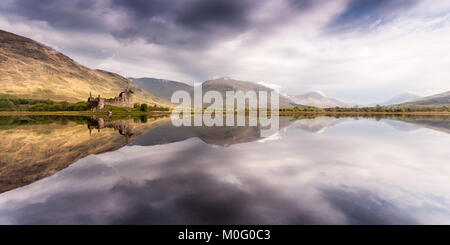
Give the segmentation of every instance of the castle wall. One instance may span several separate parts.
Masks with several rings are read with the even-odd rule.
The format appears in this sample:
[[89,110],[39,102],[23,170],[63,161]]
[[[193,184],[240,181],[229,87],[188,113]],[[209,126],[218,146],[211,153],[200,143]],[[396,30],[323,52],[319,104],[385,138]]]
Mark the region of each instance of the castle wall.
[[128,101],[116,99],[104,99],[104,105],[110,105],[120,107],[128,107],[132,108],[134,105],[133,99],[132,101],[128,100]]
[[130,89],[126,88],[123,92],[120,93],[118,97],[108,99],[102,98],[101,98],[99,94],[98,98],[93,98],[91,94],[87,101],[90,102],[97,110],[101,110],[105,108],[105,105],[108,105],[120,107],[127,107],[132,108],[134,105],[134,92]]

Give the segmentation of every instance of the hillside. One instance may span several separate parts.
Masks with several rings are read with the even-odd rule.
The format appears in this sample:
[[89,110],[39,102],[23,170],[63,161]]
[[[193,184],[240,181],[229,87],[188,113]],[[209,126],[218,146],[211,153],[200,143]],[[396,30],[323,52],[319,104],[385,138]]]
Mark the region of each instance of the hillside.
[[350,105],[346,103],[337,100],[333,98],[327,97],[321,93],[319,92],[311,92],[300,95],[291,95],[289,96],[295,103],[304,105],[317,107],[321,108],[340,107],[349,107]]
[[433,106],[450,105],[450,90],[446,92],[426,97],[420,99],[404,103],[402,105],[408,106],[412,105],[417,106]]
[[375,106],[377,105],[386,106],[404,103],[409,101],[413,101],[421,98],[421,97],[415,94],[409,93],[404,93],[393,96],[392,98],[391,98],[383,102],[381,102],[369,104],[369,106]]
[[176,91],[181,90],[186,91],[192,95],[193,93],[193,87],[187,84],[179,82],[162,79],[152,78],[128,78],[128,79],[149,92],[156,95],[161,98],[170,103],[172,94]]
[[[79,64],[70,58],[54,49],[27,38],[0,30],[0,93],[12,95],[23,98],[40,99],[49,99],[59,101],[77,102],[78,101],[86,101],[91,91],[94,96],[100,95],[107,98],[116,96],[126,87],[130,81],[117,74],[101,70],[93,70]],[[134,83],[130,83],[130,87],[134,89],[136,101],[141,103],[156,104],[164,106],[170,105],[165,101],[151,94],[139,87]]]

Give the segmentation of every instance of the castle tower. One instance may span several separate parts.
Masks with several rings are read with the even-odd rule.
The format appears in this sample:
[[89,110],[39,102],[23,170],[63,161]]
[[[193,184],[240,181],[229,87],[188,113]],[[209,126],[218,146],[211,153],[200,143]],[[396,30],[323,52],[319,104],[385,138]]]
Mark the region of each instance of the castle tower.
[[126,90],[128,91],[130,87],[130,81],[128,79],[127,84]]

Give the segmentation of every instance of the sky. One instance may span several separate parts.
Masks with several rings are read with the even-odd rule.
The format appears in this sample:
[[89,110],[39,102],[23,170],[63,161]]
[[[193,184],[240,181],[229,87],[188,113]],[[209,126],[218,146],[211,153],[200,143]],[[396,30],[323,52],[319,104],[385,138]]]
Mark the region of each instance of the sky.
[[240,80],[257,82],[279,86],[283,93],[300,94],[312,91],[321,91],[327,95],[348,102],[361,103],[382,102],[399,93],[413,93],[424,96],[450,90],[450,1],[446,0],[96,0],[41,0],[1,0],[0,5],[0,29],[28,37],[52,47],[88,67],[116,72],[126,77],[152,77],[178,81],[191,84],[225,76]]

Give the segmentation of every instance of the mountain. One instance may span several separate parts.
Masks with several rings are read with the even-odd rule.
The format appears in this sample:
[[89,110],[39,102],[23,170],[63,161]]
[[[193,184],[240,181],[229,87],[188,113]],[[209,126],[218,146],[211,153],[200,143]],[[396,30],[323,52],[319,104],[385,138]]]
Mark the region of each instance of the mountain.
[[[131,81],[135,83],[149,92],[158,96],[169,102],[173,93],[178,90],[183,90],[188,92],[193,99],[194,90],[193,86],[180,82],[163,79],[149,78],[127,78]],[[221,93],[225,101],[226,96],[225,91],[241,91],[246,92],[252,90],[258,93],[258,91],[273,91],[273,89],[263,85],[252,82],[235,80],[227,77],[205,81],[202,85],[203,94],[209,91],[217,91]],[[289,98],[281,94],[279,95],[280,101],[280,108],[295,106],[295,103]]]
[[[260,91],[268,91],[268,103],[270,103],[270,92],[274,90],[274,89],[268,87],[263,85],[251,82],[235,80],[227,77],[217,79],[205,81],[202,85],[203,94],[208,91],[216,91],[220,92],[225,100],[225,91],[243,91],[244,93],[251,90],[255,91],[258,95]],[[279,107],[284,108],[296,106],[296,104],[293,100],[286,96],[279,94]]]
[[153,78],[128,78],[128,79],[149,92],[161,98],[170,103],[172,94],[176,91],[181,90],[186,91],[192,95],[194,90],[192,86],[184,83],[169,80]]
[[415,94],[409,93],[404,93],[394,96],[388,100],[383,102],[369,104],[369,106],[375,106],[377,105],[386,106],[404,103],[406,102],[415,100],[421,98],[421,97]]
[[401,105],[416,105],[429,106],[450,105],[450,91],[448,91],[446,92],[430,96],[425,97],[415,100],[404,103]]
[[295,103],[309,106],[313,106],[322,108],[337,107],[349,107],[350,105],[346,103],[337,100],[333,98],[326,97],[325,95],[320,92],[311,92],[300,95],[291,95],[289,96]]
[[86,101],[91,91],[94,96],[100,94],[103,98],[115,97],[129,85],[135,92],[136,101],[142,103],[155,104],[167,106],[170,105],[166,101],[151,94],[136,85],[125,78],[117,74],[101,70],[93,70],[79,64],[70,58],[52,48],[39,43],[30,39],[0,30],[0,93],[2,93],[24,98],[41,99],[50,99],[58,101],[67,101],[71,102]]

